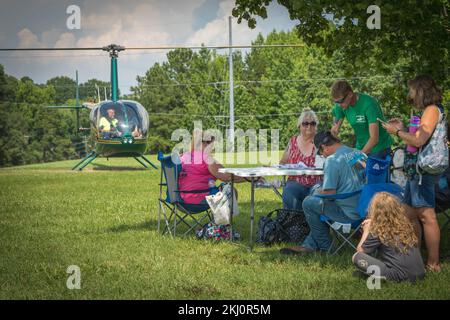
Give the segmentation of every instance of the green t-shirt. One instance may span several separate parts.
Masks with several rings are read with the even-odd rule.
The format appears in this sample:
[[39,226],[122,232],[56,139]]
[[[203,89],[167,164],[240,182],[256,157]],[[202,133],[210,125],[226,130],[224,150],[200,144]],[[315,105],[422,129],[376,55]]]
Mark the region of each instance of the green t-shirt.
[[333,115],[336,121],[345,118],[348,120],[354,131],[356,136],[356,148],[360,150],[365,146],[370,137],[369,124],[376,123],[378,124],[379,132],[379,139],[378,144],[374,146],[370,153],[378,152],[386,149],[390,147],[392,143],[392,138],[376,119],[379,118],[384,121],[385,119],[378,102],[375,98],[363,93],[358,93],[359,98],[354,106],[349,106],[346,111],[338,104],[335,105],[333,109]]

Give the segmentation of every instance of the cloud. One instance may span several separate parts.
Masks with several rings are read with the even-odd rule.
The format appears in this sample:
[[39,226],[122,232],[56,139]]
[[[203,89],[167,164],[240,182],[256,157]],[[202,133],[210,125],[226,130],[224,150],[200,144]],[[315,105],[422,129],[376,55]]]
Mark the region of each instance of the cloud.
[[[8,42],[4,46],[25,48],[36,47],[100,47],[113,43],[126,46],[189,45],[221,45],[228,44],[228,18],[234,5],[234,0],[172,0],[168,1],[152,0],[116,0],[100,1],[84,0],[78,1],[81,11],[81,30],[66,30],[64,3],[56,5],[56,0],[46,0],[47,5],[17,1],[12,3],[14,10],[2,20],[5,26],[0,32],[0,40]],[[23,52],[0,55],[0,63],[4,64],[6,71],[16,77],[29,76],[40,84],[55,76],[65,75],[73,77],[75,70],[79,70],[81,83],[91,78],[109,81],[109,58],[106,52],[78,52],[57,51],[53,52]],[[130,85],[136,85],[136,76],[144,74],[155,62],[165,61],[167,51],[147,51],[143,52],[127,51],[119,55],[119,71],[121,91],[127,93]],[[233,44],[250,44],[260,31],[265,34],[280,26],[288,25],[289,17],[284,7],[269,15],[269,19],[257,24],[256,29],[250,30],[245,23],[238,25],[233,18]],[[42,9],[45,13],[26,16],[23,12],[35,12]],[[214,5],[206,1],[217,1]]]
[[34,48],[32,47],[41,48],[46,46],[40,41],[36,35],[27,28],[25,28],[18,32],[17,35],[19,39],[19,43],[18,47],[21,48]]
[[[216,19],[208,23],[201,29],[195,32],[186,42],[189,45],[198,45],[202,44],[209,45],[224,45],[229,43],[229,22],[228,17],[231,16],[232,9],[234,6],[234,1],[228,0],[220,3],[220,4]],[[250,44],[262,30],[258,25],[255,29],[250,29],[244,24],[237,24],[236,19],[232,17],[232,27],[233,45],[245,45]]]
[[54,47],[56,48],[61,47],[74,47],[76,44],[76,40],[75,36],[71,33],[66,32],[66,33],[61,34],[59,38],[55,43]]

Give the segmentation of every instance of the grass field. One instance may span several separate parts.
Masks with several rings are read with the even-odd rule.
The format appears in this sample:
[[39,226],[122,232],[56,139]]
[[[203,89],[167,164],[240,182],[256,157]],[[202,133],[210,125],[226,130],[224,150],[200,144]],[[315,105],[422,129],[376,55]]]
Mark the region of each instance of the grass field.
[[[278,253],[281,246],[267,247],[256,246],[252,253],[245,248],[249,238],[249,208],[250,188],[248,184],[238,185],[240,214],[235,220],[235,225],[242,238],[240,244],[218,243],[190,238],[171,238],[157,233],[159,171],[143,171],[133,159],[100,159],[80,173],[69,170],[76,162],[69,161],[20,167],[0,169],[0,299],[450,299],[449,231],[442,235],[443,271],[439,274],[428,274],[426,279],[415,284],[403,283],[399,284],[383,282],[380,290],[368,290],[365,281],[352,277],[351,250],[346,251],[339,256],[313,255],[306,257],[286,257]],[[256,218],[282,205],[280,201],[270,189],[257,190]],[[78,265],[81,271],[81,290],[69,290],[66,286],[69,265]]]

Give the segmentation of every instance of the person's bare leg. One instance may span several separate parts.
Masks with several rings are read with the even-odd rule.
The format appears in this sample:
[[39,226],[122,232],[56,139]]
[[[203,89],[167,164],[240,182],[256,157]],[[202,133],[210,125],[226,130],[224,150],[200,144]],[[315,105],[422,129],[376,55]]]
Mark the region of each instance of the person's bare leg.
[[424,228],[425,241],[428,253],[427,264],[427,268],[438,272],[440,271],[439,255],[440,235],[440,229],[437,221],[436,214],[434,208],[423,207],[418,209],[419,214],[419,218]]
[[416,234],[418,238],[418,246],[420,249],[421,244],[422,234],[422,228],[420,224],[419,217],[419,213],[417,209],[408,205],[404,204],[403,206],[404,206],[406,213],[407,216],[413,224],[414,229]]

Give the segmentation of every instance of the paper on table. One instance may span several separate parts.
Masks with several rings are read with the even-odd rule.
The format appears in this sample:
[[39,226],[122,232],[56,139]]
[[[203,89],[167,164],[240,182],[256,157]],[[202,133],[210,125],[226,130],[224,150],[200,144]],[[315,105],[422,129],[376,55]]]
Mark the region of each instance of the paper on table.
[[299,163],[293,164],[288,164],[280,165],[276,166],[279,168],[286,169],[311,169],[311,167],[309,167],[304,163],[300,161]]

